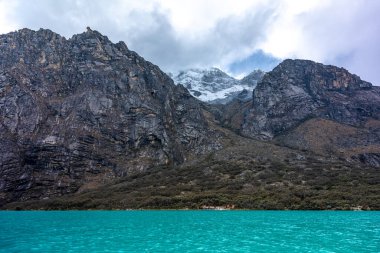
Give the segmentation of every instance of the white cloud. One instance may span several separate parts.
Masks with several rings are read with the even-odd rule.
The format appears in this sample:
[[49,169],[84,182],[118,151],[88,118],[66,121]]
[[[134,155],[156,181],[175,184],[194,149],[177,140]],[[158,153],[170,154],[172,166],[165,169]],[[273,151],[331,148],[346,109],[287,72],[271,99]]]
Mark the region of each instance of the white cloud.
[[359,0],[353,1],[341,0],[329,1],[325,0],[312,3],[314,2],[304,1],[312,4],[303,8],[299,6],[295,8],[294,4],[290,2],[285,7],[286,14],[282,13],[276,23],[270,28],[267,39],[260,46],[264,51],[272,53],[274,56],[282,58],[304,58],[345,67],[350,71],[360,75],[363,79],[371,81],[375,84],[380,85],[380,73],[376,70],[380,68],[380,35],[380,18],[378,14],[380,10],[380,1],[370,0]]
[[252,1],[242,0],[238,1],[234,0],[226,0],[222,1],[218,0],[210,0],[206,1],[202,0],[164,0],[160,2],[169,12],[169,18],[174,27],[176,32],[188,34],[187,31],[190,33],[203,33],[211,30],[218,21],[223,18],[234,15],[237,16],[242,14],[246,11],[255,7],[266,1]]
[[13,2],[4,0],[0,0],[0,32],[1,34],[10,32],[16,30],[18,26],[17,25],[16,20],[10,20],[9,17],[9,13],[12,13],[16,5],[16,2]]
[[0,0],[0,32],[4,33],[25,27],[33,29],[48,28],[67,37],[85,30],[86,25],[100,31],[114,41],[124,40],[129,47],[166,70],[199,66],[217,66],[227,69],[232,63],[242,61],[260,49],[273,56],[281,58],[304,58],[342,66],[372,82],[380,84],[379,67],[380,38],[379,23],[380,0],[357,0],[353,1],[343,0],[279,0],[275,1],[265,0],[180,0],[59,0],[14,0],[10,1]]

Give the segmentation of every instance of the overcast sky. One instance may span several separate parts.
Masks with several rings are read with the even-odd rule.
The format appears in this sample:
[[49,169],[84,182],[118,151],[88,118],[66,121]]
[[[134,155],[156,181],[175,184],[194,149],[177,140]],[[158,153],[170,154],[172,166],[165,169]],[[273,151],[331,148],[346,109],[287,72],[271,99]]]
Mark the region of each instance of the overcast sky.
[[284,58],[302,58],[343,67],[376,85],[380,85],[380,0],[374,0],[245,0],[91,0],[0,0],[0,33],[6,33],[26,27],[31,29],[48,28],[68,38],[74,34],[83,32],[89,26],[107,36],[114,42],[125,41],[128,47],[159,66],[165,71],[173,71],[194,67],[218,67],[235,76],[241,76],[257,68],[269,70]]

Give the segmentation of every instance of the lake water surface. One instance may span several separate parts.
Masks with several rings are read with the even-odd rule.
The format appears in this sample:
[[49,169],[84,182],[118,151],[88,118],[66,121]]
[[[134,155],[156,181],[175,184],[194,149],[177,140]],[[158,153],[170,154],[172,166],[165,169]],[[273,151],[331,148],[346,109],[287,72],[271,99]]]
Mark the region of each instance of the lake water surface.
[[380,252],[380,212],[320,211],[48,211],[39,211],[21,212],[1,211],[0,216],[0,252],[181,252],[356,252]]

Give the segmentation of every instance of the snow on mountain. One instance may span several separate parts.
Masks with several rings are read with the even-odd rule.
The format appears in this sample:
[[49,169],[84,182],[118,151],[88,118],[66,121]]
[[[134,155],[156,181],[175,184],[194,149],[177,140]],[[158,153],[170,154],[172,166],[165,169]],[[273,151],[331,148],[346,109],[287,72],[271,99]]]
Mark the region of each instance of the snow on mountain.
[[170,75],[176,84],[181,84],[189,90],[192,95],[203,101],[211,103],[227,103],[237,96],[240,99],[246,99],[251,97],[251,92],[256,86],[257,82],[261,79],[264,74],[264,72],[260,70],[256,70],[247,76],[240,80],[234,78],[217,68],[211,68],[207,69],[190,69],[185,71],[181,71]]

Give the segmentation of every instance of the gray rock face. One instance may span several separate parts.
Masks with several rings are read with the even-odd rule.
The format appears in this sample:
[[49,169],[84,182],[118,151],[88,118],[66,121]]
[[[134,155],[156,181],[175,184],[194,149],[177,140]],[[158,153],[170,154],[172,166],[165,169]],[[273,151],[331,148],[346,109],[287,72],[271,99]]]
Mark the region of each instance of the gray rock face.
[[329,119],[344,124],[355,126],[360,126],[369,119],[380,119],[380,91],[379,87],[374,87],[369,83],[361,80],[358,76],[350,74],[347,70],[333,66],[329,66],[305,60],[285,60],[272,71],[266,74],[263,79],[257,86],[253,93],[252,107],[247,111],[241,127],[241,132],[247,136],[263,139],[270,139],[293,128],[308,119],[315,117]]
[[380,167],[380,154],[376,153],[364,153],[351,157],[354,159],[359,161],[364,164],[368,164],[376,167]]
[[250,87],[255,88],[257,84],[261,81],[265,74],[265,72],[261,70],[258,69],[253,71],[249,74],[240,80],[240,83],[243,85],[252,86]]
[[218,140],[219,133],[209,130],[200,105],[184,87],[174,85],[172,80],[158,68],[127,48],[123,42],[114,44],[99,33],[88,28],[86,32],[67,39],[48,30],[34,31],[26,29],[0,36],[0,204],[11,200],[50,197],[93,187],[115,177],[145,170],[154,165],[182,163],[189,152],[197,154],[220,148]]

